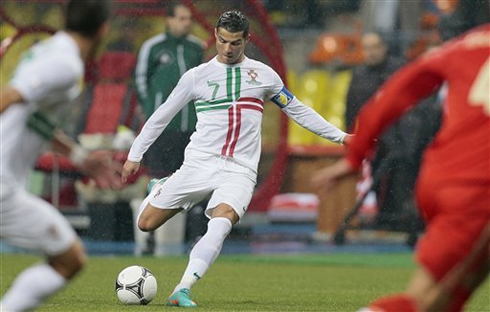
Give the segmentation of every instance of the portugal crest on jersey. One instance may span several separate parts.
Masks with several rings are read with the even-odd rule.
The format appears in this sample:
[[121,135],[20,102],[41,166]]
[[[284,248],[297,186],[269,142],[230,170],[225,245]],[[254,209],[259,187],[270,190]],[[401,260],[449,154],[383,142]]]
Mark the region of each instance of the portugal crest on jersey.
[[247,73],[250,78],[250,80],[247,80],[246,83],[253,85],[261,85],[262,83],[256,80],[258,78],[258,74],[256,73],[254,69],[250,69]]

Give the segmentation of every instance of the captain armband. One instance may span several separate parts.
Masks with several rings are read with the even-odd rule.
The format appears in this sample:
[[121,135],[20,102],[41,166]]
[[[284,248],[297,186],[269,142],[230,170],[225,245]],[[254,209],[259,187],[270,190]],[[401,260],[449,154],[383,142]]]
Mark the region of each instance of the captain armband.
[[270,99],[273,102],[281,108],[281,109],[284,108],[294,99],[294,95],[284,86],[283,87],[279,93]]

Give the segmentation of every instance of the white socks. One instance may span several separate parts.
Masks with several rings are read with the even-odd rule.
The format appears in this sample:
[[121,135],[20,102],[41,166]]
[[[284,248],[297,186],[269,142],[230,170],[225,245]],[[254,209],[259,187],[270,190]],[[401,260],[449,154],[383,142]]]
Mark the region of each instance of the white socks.
[[1,306],[6,311],[23,311],[30,310],[40,305],[43,300],[63,288],[67,281],[64,277],[47,264],[40,264],[31,267],[25,270],[18,275],[13,284],[2,299]]
[[232,229],[232,224],[229,219],[221,217],[213,218],[208,222],[208,229],[206,233],[196,244],[190,253],[189,262],[181,281],[175,288],[174,292],[184,288],[190,289],[205,273],[210,266],[211,266],[218,256],[220,252],[225,239]]

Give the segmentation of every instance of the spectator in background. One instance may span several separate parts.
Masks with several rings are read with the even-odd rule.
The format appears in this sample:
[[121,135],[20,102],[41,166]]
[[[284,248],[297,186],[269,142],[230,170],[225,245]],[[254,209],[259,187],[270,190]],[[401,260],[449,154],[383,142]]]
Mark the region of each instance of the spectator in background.
[[[192,26],[192,13],[185,5],[178,2],[171,2],[166,8],[166,32],[155,36],[145,41],[139,52],[136,70],[136,83],[139,102],[143,108],[144,114],[148,119],[156,109],[165,102],[170,93],[176,85],[182,75],[189,69],[202,63],[204,56],[205,43],[190,33]],[[144,164],[152,177],[162,177],[170,174],[180,167],[183,161],[185,147],[189,142],[190,135],[195,131],[196,114],[191,102],[175,116],[170,124],[145,155]]]
[[70,103],[80,94],[84,73],[84,63],[90,58],[107,32],[110,9],[109,1],[93,0],[78,1],[74,0],[67,3],[64,30],[58,32],[48,39],[40,42],[25,52],[8,87],[0,89],[0,122],[2,126],[0,140],[0,237],[10,243],[43,254],[47,260],[43,263],[36,263],[18,275],[6,293],[1,297],[0,311],[30,311],[38,306],[45,300],[63,288],[84,266],[86,256],[81,241],[68,222],[55,207],[26,190],[27,176],[47,142],[51,141],[53,150],[70,158],[80,171],[94,178],[101,187],[117,187],[121,184],[114,178],[117,173],[110,160],[109,154],[99,151],[89,153],[70,139],[59,129]]
[[420,31],[420,23],[424,5],[422,0],[412,0],[408,1],[396,0],[383,1],[377,0],[363,0],[361,3],[360,12],[362,17],[364,30],[367,32],[378,32],[385,35],[389,42],[397,43],[392,47],[401,55],[416,39],[419,35]]
[[[204,52],[206,45],[202,40],[190,34],[193,23],[191,10],[183,4],[178,2],[170,2],[166,8],[166,33],[159,34],[145,41],[139,51],[135,76],[138,99],[147,120],[157,108],[165,102],[182,75],[188,70],[201,64],[204,58]],[[173,118],[170,124],[150,148],[146,154],[143,162],[151,177],[158,178],[170,175],[182,165],[184,158],[184,151],[195,128],[197,119],[195,110],[191,101]],[[136,253],[151,252],[153,237],[158,250],[165,234],[160,232],[145,238],[147,233],[142,233],[135,229],[137,238],[137,245]],[[185,215],[181,214],[179,218],[175,218],[173,225],[179,222],[185,223]],[[174,236],[178,236],[177,232],[186,226],[182,225],[174,230]],[[149,239],[150,246],[137,246]],[[190,236],[199,236],[198,231]],[[201,232],[206,230],[204,224]],[[155,249],[156,254],[161,252]],[[193,231],[198,228],[194,226]],[[202,214],[198,214],[201,219]]]
[[364,64],[354,68],[352,78],[347,96],[345,119],[347,128],[351,130],[354,126],[356,117],[361,107],[371,96],[384,81],[395,71],[403,65],[403,61],[388,54],[388,47],[382,36],[376,32],[370,32],[362,35],[362,47],[365,58]]
[[[365,59],[364,64],[354,68],[352,78],[347,95],[346,106],[345,121],[348,129],[355,131],[357,115],[362,106],[376,91],[385,81],[395,71],[403,65],[403,60],[388,55],[388,47],[380,34],[375,32],[370,32],[362,35],[362,46]],[[394,187],[389,189],[386,186],[392,186],[400,178],[404,176],[403,169],[400,173],[403,154],[400,151],[400,136],[398,127],[395,125],[387,131],[385,135],[381,138],[375,156],[370,164],[365,164],[371,167],[371,171],[374,178],[373,185],[378,204],[379,213],[376,222],[376,227],[390,227],[397,222],[391,219],[393,214],[401,205],[395,204],[402,195],[407,190]],[[383,183],[378,183],[383,175]]]

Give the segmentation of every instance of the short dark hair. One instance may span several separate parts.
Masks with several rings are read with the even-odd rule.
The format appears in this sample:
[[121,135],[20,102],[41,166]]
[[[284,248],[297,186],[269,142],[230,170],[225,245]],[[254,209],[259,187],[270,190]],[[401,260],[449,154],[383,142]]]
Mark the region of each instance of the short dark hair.
[[176,1],[169,1],[166,7],[166,16],[169,17],[175,17],[177,7],[181,7],[180,6],[187,8],[188,7],[184,4],[180,2]]
[[216,25],[216,29],[223,28],[229,32],[235,33],[243,31],[243,37],[247,37],[249,33],[249,22],[247,17],[242,12],[235,10],[231,11],[228,11],[224,13],[219,17]]
[[110,2],[107,0],[71,0],[66,4],[65,19],[65,30],[76,32],[87,37],[93,37],[104,23],[109,19],[111,9],[110,8]]

